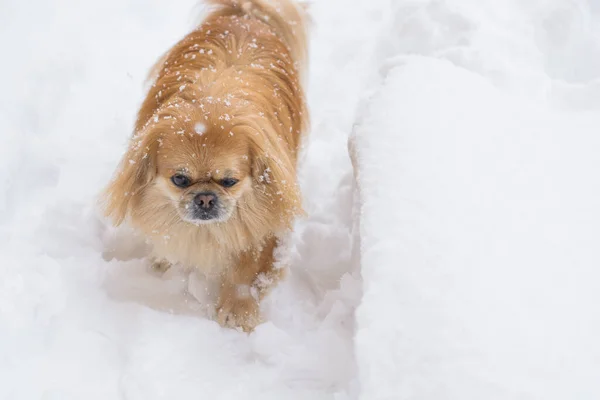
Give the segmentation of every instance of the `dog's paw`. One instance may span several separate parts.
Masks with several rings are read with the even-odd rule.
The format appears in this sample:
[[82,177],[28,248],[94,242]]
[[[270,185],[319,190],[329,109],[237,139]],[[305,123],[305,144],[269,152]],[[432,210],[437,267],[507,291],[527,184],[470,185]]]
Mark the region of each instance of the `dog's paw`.
[[231,328],[240,328],[246,332],[251,332],[261,322],[259,306],[258,302],[252,297],[246,298],[228,298],[221,301],[220,302],[217,307],[217,321],[221,326]]

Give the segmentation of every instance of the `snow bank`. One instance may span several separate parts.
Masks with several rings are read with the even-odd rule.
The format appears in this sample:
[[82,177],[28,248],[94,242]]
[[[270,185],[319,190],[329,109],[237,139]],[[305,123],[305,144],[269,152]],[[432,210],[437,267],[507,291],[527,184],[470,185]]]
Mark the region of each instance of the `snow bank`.
[[356,348],[362,399],[591,399],[600,398],[600,312],[600,246],[600,182],[597,178],[600,170],[599,68],[600,42],[590,4],[551,2],[494,2],[445,1],[439,2],[400,2],[393,7],[385,39],[379,51],[382,68],[373,79],[375,89],[368,90],[365,110],[360,110],[353,140],[360,201],[361,257],[364,297],[357,311]]

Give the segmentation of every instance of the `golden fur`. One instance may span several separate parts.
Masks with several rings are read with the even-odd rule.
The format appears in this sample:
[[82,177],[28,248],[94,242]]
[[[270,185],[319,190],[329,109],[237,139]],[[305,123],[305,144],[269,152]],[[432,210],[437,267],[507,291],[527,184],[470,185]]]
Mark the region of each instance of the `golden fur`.
[[[106,213],[117,225],[126,220],[146,236],[153,246],[152,258],[162,267],[177,263],[221,278],[221,290],[217,306],[217,319],[222,325],[252,330],[259,321],[258,302],[282,273],[272,265],[278,234],[291,227],[294,217],[302,211],[296,177],[297,152],[308,121],[301,77],[306,61],[305,11],[290,0],[280,0],[274,6],[260,0],[211,0],[213,9],[200,26],[169,50],[151,71],[153,83],[138,113],[135,130],[127,152],[105,194]],[[187,219],[189,206],[196,195],[207,191],[216,194],[220,207],[219,219],[207,222]],[[179,188],[170,181],[174,174],[184,174],[193,182],[189,187]],[[235,178],[239,182],[232,187],[222,187],[225,178]]]

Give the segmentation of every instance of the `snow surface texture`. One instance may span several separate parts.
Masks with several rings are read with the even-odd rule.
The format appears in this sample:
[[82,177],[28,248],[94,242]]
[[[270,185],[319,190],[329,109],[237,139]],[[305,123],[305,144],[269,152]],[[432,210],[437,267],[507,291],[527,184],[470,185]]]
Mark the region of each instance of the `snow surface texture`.
[[362,399],[494,400],[499,399],[600,399],[600,197],[600,31],[593,3],[496,1],[394,1],[387,23],[389,27],[375,55],[383,67],[369,79],[374,83],[359,113],[352,144],[360,191],[361,217],[361,268],[364,296],[357,310],[356,348]]
[[[313,126],[302,163],[301,178],[309,218],[299,221],[289,243],[291,275],[263,305],[268,322],[251,335],[225,329],[206,318],[207,311],[198,300],[202,282],[175,270],[160,278],[148,272],[139,238],[107,226],[96,212],[95,198],[112,174],[130,134],[149,66],[194,25],[196,0],[179,0],[176,7],[158,0],[50,1],[0,2],[3,93],[0,102],[0,400],[187,399],[553,399],[600,399],[600,320],[599,187],[600,30],[598,1],[367,0],[314,0],[309,94]],[[356,182],[345,146],[352,131]]]

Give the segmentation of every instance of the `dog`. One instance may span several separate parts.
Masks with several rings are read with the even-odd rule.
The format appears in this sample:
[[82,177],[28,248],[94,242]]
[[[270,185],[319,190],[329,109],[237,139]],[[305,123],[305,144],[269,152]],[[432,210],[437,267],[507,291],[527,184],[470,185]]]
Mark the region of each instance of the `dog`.
[[302,81],[307,61],[307,13],[304,7],[290,0],[210,0],[210,11],[199,26],[166,52],[152,69],[150,76],[152,84],[139,110],[128,148],[103,196],[105,214],[117,225],[126,222],[145,237],[152,248],[150,257],[155,267],[164,270],[175,264],[198,270],[219,281],[219,292],[216,298],[216,320],[223,326],[251,331],[261,322],[260,301],[282,277],[284,269],[277,265],[274,253],[278,247],[281,235],[290,230],[296,217],[303,213],[296,172],[298,153],[309,122]]

